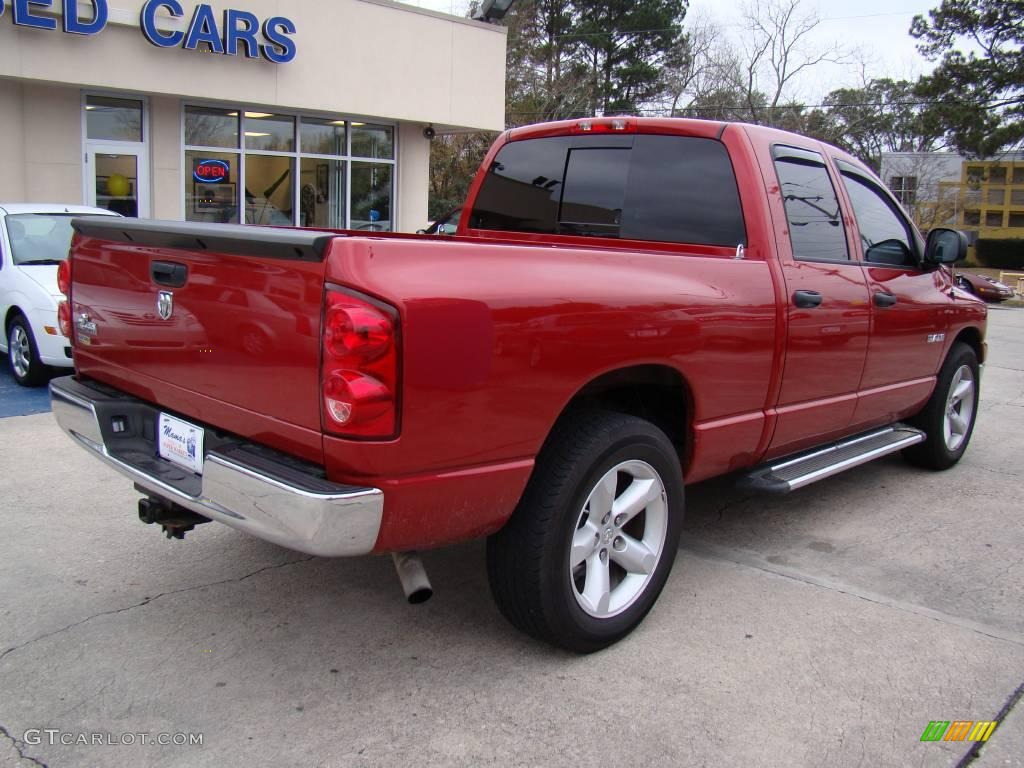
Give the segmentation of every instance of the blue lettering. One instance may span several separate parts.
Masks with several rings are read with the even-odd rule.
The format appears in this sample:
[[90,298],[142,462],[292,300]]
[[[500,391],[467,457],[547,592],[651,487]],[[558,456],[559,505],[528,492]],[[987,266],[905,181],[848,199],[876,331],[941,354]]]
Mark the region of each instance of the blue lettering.
[[182,6],[175,0],[150,0],[142,7],[141,18],[141,23],[143,34],[150,43],[159,47],[174,47],[179,46],[184,38],[184,33],[180,31],[174,31],[166,34],[159,31],[156,25],[156,12],[162,8],[166,8],[173,19],[183,17],[184,13]]
[[38,6],[44,8],[52,7],[53,0],[14,0],[12,5],[13,15],[13,23],[16,25],[48,30],[55,30],[58,26],[55,18],[31,16],[31,6]]
[[90,35],[96,34],[104,29],[108,20],[108,9],[107,0],[91,0],[94,10],[92,21],[81,21],[78,8],[79,0],[63,0],[63,26],[64,32],[73,34]]
[[259,20],[255,15],[247,12],[229,9],[225,11],[224,18],[225,51],[227,55],[235,56],[238,52],[238,44],[242,43],[245,49],[245,57],[255,59],[260,57],[259,46],[256,36],[260,28]]
[[269,44],[261,46],[262,52],[266,59],[275,63],[287,63],[293,60],[296,54],[296,47],[294,41],[287,36],[296,33],[296,27],[292,21],[283,17],[273,17],[268,19],[263,23],[262,31]]
[[203,4],[197,6],[193,15],[183,47],[190,50],[195,50],[201,42],[210,46],[211,52],[221,54],[225,53],[223,44],[212,9],[209,5]]

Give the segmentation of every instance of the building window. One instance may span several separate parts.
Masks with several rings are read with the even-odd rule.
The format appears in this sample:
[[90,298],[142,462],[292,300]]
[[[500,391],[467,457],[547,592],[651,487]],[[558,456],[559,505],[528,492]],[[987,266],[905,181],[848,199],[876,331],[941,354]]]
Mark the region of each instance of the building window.
[[1012,183],[1018,185],[1024,185],[1024,165],[1017,165],[1013,170]]
[[1008,226],[1011,228],[1024,228],[1024,213],[1010,213],[1009,216]]
[[918,180],[917,176],[894,176],[890,178],[890,189],[901,204],[909,207],[916,203]]
[[975,227],[980,226],[981,220],[980,211],[964,211],[964,226]]
[[1018,207],[1024,207],[1024,189],[1013,189],[1011,192],[1011,205]]
[[1007,168],[1003,166],[994,166],[990,168],[989,175],[989,182],[992,184],[1005,184],[1007,180]]
[[86,132],[88,140],[143,142],[143,102],[137,100],[90,95],[86,97]]
[[1003,225],[1003,216],[1002,212],[987,212],[985,218],[985,226],[989,228],[1001,228]]
[[185,159],[185,212],[186,220],[380,231],[393,230],[395,157],[394,127],[320,117],[264,112],[239,108],[187,105],[184,110]]

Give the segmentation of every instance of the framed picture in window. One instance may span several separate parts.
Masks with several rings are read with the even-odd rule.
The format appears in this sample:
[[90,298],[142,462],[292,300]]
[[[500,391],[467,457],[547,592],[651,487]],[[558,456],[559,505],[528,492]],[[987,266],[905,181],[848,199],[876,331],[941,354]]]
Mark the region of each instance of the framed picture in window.
[[325,163],[316,165],[316,182],[318,198],[321,201],[326,200],[329,194],[329,168],[328,164]]
[[212,213],[237,206],[236,193],[236,185],[231,183],[211,184],[193,183],[193,213],[197,214]]

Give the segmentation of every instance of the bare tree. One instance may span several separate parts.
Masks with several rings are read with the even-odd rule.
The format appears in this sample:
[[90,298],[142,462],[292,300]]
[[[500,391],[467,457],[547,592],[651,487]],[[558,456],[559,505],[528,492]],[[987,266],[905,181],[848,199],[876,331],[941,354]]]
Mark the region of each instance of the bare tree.
[[[742,80],[736,85],[744,92],[752,121],[774,125],[783,122],[780,106],[795,102],[795,81],[809,69],[827,63],[841,63],[847,60],[849,55],[837,42],[823,44],[814,40],[814,34],[821,22],[815,12],[803,10],[802,0],[753,0],[743,7],[741,24],[745,43],[741,69]],[[764,94],[764,103],[760,103],[759,94]]]

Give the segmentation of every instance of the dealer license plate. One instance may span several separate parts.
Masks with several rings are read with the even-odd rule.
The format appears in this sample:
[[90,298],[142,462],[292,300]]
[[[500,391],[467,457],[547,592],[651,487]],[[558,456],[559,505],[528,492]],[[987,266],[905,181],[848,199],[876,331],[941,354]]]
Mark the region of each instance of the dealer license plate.
[[203,474],[203,446],[204,430],[180,419],[161,413],[159,417],[157,434],[158,452],[161,457],[195,473]]

